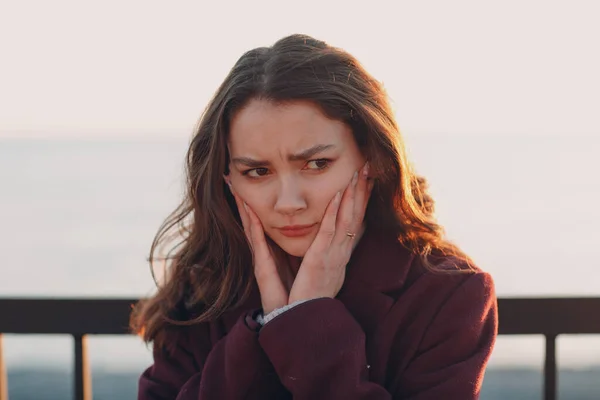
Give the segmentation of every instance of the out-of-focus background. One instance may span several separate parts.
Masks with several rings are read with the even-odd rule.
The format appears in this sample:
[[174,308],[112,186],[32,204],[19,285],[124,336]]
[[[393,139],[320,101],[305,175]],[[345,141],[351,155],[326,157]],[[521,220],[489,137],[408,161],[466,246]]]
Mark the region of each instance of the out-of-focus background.
[[[207,102],[240,54],[254,47],[268,45],[289,33],[306,33],[350,51],[387,87],[416,170],[429,179],[441,221],[450,236],[495,278],[498,297],[599,297],[600,275],[598,260],[600,213],[600,117],[600,3],[593,1],[508,0],[501,2],[466,1],[271,1],[175,2],[106,0],[102,2],[5,0],[0,2],[0,297],[142,297],[155,290],[146,259],[150,243],[160,223],[177,204],[182,192],[183,157],[194,126]],[[72,388],[72,339],[68,336],[6,335],[3,341],[10,400],[69,398]],[[540,399],[542,391],[543,336],[500,336],[484,382],[483,399]],[[138,375],[152,362],[150,352],[136,337],[100,336],[89,339],[95,399],[134,399]],[[600,336],[577,335],[558,338],[559,388],[560,399],[600,399]]]

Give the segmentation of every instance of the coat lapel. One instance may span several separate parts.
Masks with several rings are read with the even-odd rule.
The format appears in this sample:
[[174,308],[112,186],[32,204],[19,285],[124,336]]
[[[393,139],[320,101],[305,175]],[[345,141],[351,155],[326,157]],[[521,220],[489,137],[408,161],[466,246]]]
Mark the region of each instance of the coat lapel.
[[385,319],[402,289],[415,256],[400,243],[393,234],[386,234],[371,232],[367,229],[357,245],[347,267],[346,278],[343,286],[337,298],[344,303],[347,308],[361,326],[367,337],[366,351],[369,364],[373,364],[370,373],[371,381],[382,383],[385,378],[385,372],[379,363],[373,363],[374,360],[387,360],[388,354],[378,354],[379,350],[386,349],[375,338],[382,337],[381,332],[386,329]]

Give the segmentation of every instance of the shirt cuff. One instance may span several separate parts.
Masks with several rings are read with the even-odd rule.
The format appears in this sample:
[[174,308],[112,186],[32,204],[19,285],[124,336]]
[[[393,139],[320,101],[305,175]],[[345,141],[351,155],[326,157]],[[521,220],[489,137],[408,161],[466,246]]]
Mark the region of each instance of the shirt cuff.
[[309,300],[300,300],[293,303],[280,308],[275,309],[266,315],[264,317],[262,313],[258,314],[255,319],[261,326],[263,326],[270,321],[279,315],[290,309]]

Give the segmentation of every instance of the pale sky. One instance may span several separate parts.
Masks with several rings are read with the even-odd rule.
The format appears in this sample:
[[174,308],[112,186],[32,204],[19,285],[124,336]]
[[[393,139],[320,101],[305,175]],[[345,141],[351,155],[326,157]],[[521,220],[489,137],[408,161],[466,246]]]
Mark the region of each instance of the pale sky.
[[145,1],[105,0],[100,2],[0,0],[0,137],[188,137],[207,101],[238,57],[249,48],[270,44],[289,33],[306,33],[351,51],[389,89],[402,131],[408,134],[474,134],[595,135],[600,133],[600,23],[600,2],[593,0],[424,1],[359,1],[305,0],[297,2],[271,1]]

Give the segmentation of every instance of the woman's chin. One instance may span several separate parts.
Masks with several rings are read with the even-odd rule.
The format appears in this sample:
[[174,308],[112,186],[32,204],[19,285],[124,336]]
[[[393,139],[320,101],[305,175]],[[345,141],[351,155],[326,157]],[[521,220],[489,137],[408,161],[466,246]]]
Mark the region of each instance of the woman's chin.
[[301,258],[303,258],[306,252],[305,250],[294,250],[296,249],[286,250],[284,248],[284,251],[291,256]]
[[306,253],[312,242],[312,238],[308,237],[298,238],[291,238],[283,237],[276,241],[276,244],[284,251],[289,255],[294,257],[298,257],[302,258]]

